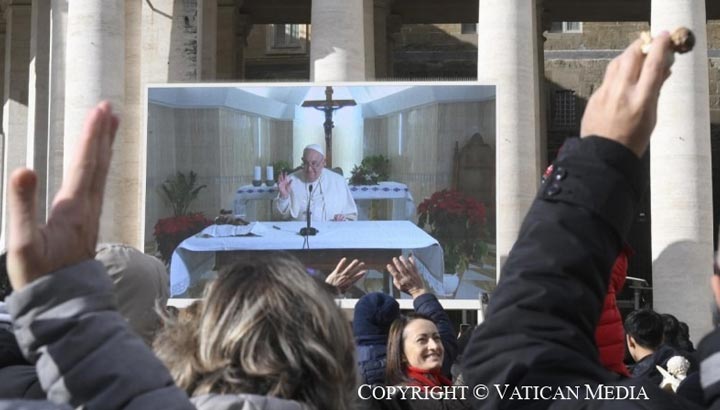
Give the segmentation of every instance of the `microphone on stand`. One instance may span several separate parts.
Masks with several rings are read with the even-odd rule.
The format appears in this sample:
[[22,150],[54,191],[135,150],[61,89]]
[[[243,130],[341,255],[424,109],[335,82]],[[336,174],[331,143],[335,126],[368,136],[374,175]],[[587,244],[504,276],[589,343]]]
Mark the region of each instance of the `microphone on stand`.
[[317,229],[311,227],[311,219],[310,204],[312,196],[312,186],[310,183],[308,186],[308,200],[306,214],[306,224],[308,225],[300,230],[299,234],[305,236],[312,236],[317,234]]

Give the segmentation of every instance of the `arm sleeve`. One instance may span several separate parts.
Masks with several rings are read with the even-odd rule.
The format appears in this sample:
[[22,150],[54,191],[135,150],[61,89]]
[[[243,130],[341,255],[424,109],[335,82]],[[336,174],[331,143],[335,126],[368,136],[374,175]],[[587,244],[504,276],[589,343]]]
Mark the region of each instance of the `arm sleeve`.
[[130,331],[126,322],[115,309],[112,282],[99,262],[91,260],[44,276],[9,297],[8,307],[14,318],[15,333],[24,355],[35,364],[40,381],[50,400],[58,404],[69,404],[74,407],[113,409],[146,409],[151,408],[194,409],[185,393],[176,387],[168,371],[141,339]]
[[274,206],[276,213],[280,219],[290,219],[290,208],[291,202],[290,195],[286,198],[281,198],[279,192],[277,196],[274,200]]
[[357,207],[351,192],[349,188],[345,182],[345,197],[346,195],[344,210],[343,208],[343,213],[346,219],[354,221],[357,220],[358,210],[357,212]]
[[[607,288],[611,267],[621,247],[621,239],[630,228],[636,202],[640,199],[646,167],[630,150],[615,142],[598,136],[567,141],[550,177],[541,188],[524,221],[517,240],[506,261],[498,287],[491,297],[486,320],[474,333],[464,355],[464,375],[469,384],[507,384],[515,387],[533,385],[556,387],[601,382],[609,376],[599,363],[594,334]],[[482,404],[488,408],[506,408],[509,403],[501,403],[499,396],[491,394]]]
[[452,379],[451,371],[451,367],[457,356],[458,350],[456,334],[449,317],[435,295],[431,293],[426,293],[419,296],[413,300],[414,312],[430,317],[438,328],[443,344],[444,349],[443,368],[443,372],[448,378]]

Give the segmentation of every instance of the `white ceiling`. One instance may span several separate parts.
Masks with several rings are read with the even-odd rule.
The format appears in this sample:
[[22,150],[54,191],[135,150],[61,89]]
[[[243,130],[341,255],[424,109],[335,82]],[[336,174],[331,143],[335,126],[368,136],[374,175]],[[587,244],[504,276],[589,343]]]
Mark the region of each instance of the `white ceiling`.
[[[150,86],[148,90],[149,102],[179,108],[200,108],[221,107],[253,113],[263,116],[280,119],[293,119],[295,108],[307,100],[325,100],[325,85],[282,85],[254,85],[232,86],[221,85],[201,86],[172,86],[166,85]],[[482,101],[495,100],[495,87],[468,83],[414,84],[380,83],[357,85],[333,85],[333,99],[354,99],[362,109],[363,117],[368,118],[387,115],[425,104],[443,102]]]

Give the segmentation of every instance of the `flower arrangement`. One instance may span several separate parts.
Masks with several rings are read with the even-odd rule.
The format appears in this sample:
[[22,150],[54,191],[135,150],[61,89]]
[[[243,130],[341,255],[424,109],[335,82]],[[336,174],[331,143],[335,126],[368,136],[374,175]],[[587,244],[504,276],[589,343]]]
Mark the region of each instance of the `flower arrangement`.
[[487,253],[487,245],[483,240],[486,236],[486,210],[484,204],[469,196],[454,190],[443,190],[434,193],[431,197],[424,200],[418,207],[419,220],[418,225],[422,228],[429,227],[431,235],[438,240],[444,251],[445,272],[464,272],[468,267],[470,260],[479,259]]
[[159,219],[154,228],[154,234],[161,257],[166,263],[170,260],[173,250],[185,239],[199,232],[213,222],[208,219],[201,213],[189,213],[190,204],[197,198],[200,191],[207,186],[203,185],[197,186],[197,174],[191,170],[188,175],[180,172],[166,180],[161,187],[161,193],[173,212],[173,217]]
[[376,185],[380,182],[389,180],[389,160],[382,155],[377,155],[375,156],[369,156],[363,159],[360,165],[355,165],[351,172],[351,176],[349,181],[350,185]]
[[201,231],[213,222],[208,219],[201,213],[192,213],[190,214],[159,219],[154,228],[154,235],[162,258],[165,262],[169,261],[174,250],[185,239]]

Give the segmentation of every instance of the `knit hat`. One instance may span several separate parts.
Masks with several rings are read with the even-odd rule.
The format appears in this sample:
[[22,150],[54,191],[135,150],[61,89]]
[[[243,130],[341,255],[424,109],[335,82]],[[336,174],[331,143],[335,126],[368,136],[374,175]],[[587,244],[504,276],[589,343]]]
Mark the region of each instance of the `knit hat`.
[[160,327],[160,320],[155,308],[165,306],[169,296],[169,276],[164,264],[157,258],[147,255],[132,247],[121,244],[99,244],[96,249],[96,260],[100,261],[105,267],[114,284],[114,292],[119,312],[128,321],[131,328],[150,345],[155,332]]
[[393,321],[400,316],[400,310],[398,302],[393,298],[383,293],[374,292],[365,295],[360,298],[355,306],[353,324],[353,331],[356,336],[362,336],[383,335],[386,337]]

